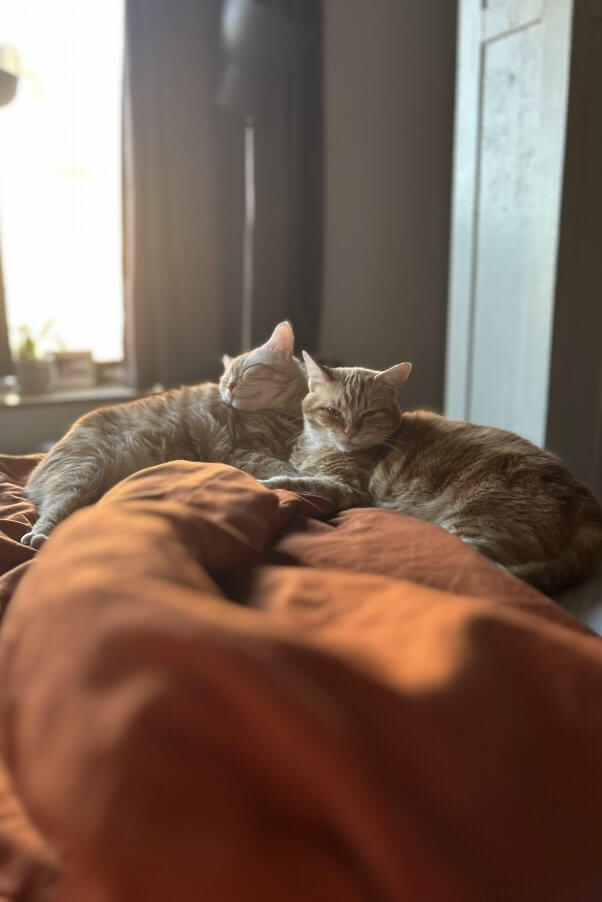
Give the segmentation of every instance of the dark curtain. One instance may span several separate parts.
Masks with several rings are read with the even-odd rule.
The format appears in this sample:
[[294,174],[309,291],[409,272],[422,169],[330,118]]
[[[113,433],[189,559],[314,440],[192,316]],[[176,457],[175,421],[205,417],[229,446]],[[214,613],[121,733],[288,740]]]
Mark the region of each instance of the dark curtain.
[[[221,190],[222,240],[229,246],[239,246],[242,239],[242,197],[241,137],[240,124],[247,104],[255,125],[256,173],[256,209],[252,345],[261,342],[278,320],[288,317],[294,325],[298,346],[313,350],[318,346],[322,268],[323,179],[322,78],[322,0],[250,0],[248,6],[261,6],[303,33],[303,50],[291,66],[280,73],[276,63],[271,71],[268,63],[257,77],[251,63],[241,71],[251,87],[240,92],[238,111],[221,117]],[[225,290],[223,317],[224,334],[230,347],[237,351],[240,332],[240,252],[233,268],[229,261],[222,279]],[[247,56],[273,57],[278,51],[262,47],[256,29],[252,37],[260,42]]]
[[[217,102],[222,78],[229,62],[221,35],[222,0],[126,0],[126,47],[124,141],[126,351],[132,381],[143,389],[155,382],[172,385],[216,376],[222,351],[237,353],[240,348],[242,271],[244,106],[233,110]],[[288,316],[295,326],[299,347],[317,347],[321,282],[322,226],[322,147],[321,0],[249,0],[299,24],[307,36],[303,52],[292,68],[274,77],[264,77],[252,83],[256,142],[256,225],[254,249],[253,343],[263,340],[277,321]]]
[[124,194],[126,357],[132,381],[143,389],[157,382],[170,386],[214,376],[221,348],[219,307],[220,297],[217,231],[215,93],[219,67],[219,26],[221,7],[219,0],[127,0],[124,108]]

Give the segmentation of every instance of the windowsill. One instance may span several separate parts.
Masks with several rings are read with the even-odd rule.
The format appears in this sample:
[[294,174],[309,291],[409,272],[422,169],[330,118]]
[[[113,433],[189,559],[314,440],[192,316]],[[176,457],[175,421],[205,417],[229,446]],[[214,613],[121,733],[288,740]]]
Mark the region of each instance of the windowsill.
[[0,393],[0,408],[4,409],[43,406],[55,404],[90,402],[100,401],[123,400],[136,397],[138,393],[133,387],[117,385],[106,385],[83,388],[55,391],[37,395],[21,395],[15,391]]

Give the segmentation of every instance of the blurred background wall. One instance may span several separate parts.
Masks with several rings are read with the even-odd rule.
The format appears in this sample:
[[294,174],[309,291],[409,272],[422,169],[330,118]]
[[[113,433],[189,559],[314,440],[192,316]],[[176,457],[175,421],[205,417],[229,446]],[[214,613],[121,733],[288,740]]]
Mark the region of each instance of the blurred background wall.
[[408,358],[416,367],[404,391],[404,402],[441,409],[443,402],[455,72],[456,4],[453,0],[425,3],[394,0],[327,0],[324,7],[325,148],[325,233],[321,350],[337,362],[381,368]]

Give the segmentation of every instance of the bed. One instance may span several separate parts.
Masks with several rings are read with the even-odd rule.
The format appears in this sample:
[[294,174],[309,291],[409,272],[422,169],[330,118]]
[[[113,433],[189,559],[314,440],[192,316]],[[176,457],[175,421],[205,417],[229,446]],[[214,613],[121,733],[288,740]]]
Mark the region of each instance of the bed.
[[286,492],[271,493],[245,473],[222,465],[178,461],[142,471],[116,486],[96,505],[78,512],[60,526],[39,553],[18,543],[35,515],[22,490],[36,457],[0,457],[0,900],[134,902],[213,900],[415,900],[467,902],[497,899],[596,902],[602,897],[602,642],[593,631],[560,606],[501,570],[436,526],[388,511],[356,508],[339,514]]

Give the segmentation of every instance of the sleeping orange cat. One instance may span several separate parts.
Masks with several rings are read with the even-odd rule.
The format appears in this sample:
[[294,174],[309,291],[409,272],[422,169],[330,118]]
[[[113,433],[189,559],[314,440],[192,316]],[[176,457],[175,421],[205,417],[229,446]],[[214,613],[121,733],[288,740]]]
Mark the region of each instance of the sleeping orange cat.
[[303,402],[304,427],[294,446],[287,475],[276,475],[263,481],[269,486],[327,498],[338,507],[374,505],[406,513],[438,524],[514,574],[544,591],[555,592],[590,575],[602,557],[602,510],[588,489],[573,479],[554,455],[505,430],[451,420],[427,411],[402,412],[395,398],[411,371],[410,363],[402,363],[383,372],[351,367],[331,368],[319,365],[305,352],[309,391]]
[[205,383],[181,388],[126,403],[98,409],[81,417],[32,472],[26,488],[27,496],[37,505],[39,517],[33,528],[20,539],[24,544],[39,548],[54,527],[76,509],[94,502],[118,481],[140,469],[176,459],[212,461],[244,466],[250,472],[265,476],[279,471],[278,464],[290,455],[291,441],[298,431],[301,400],[306,391],[304,368],[293,356],[294,336],[289,322],[282,322],[276,326],[270,338],[262,345],[233,359],[224,356],[224,372],[219,383]]

